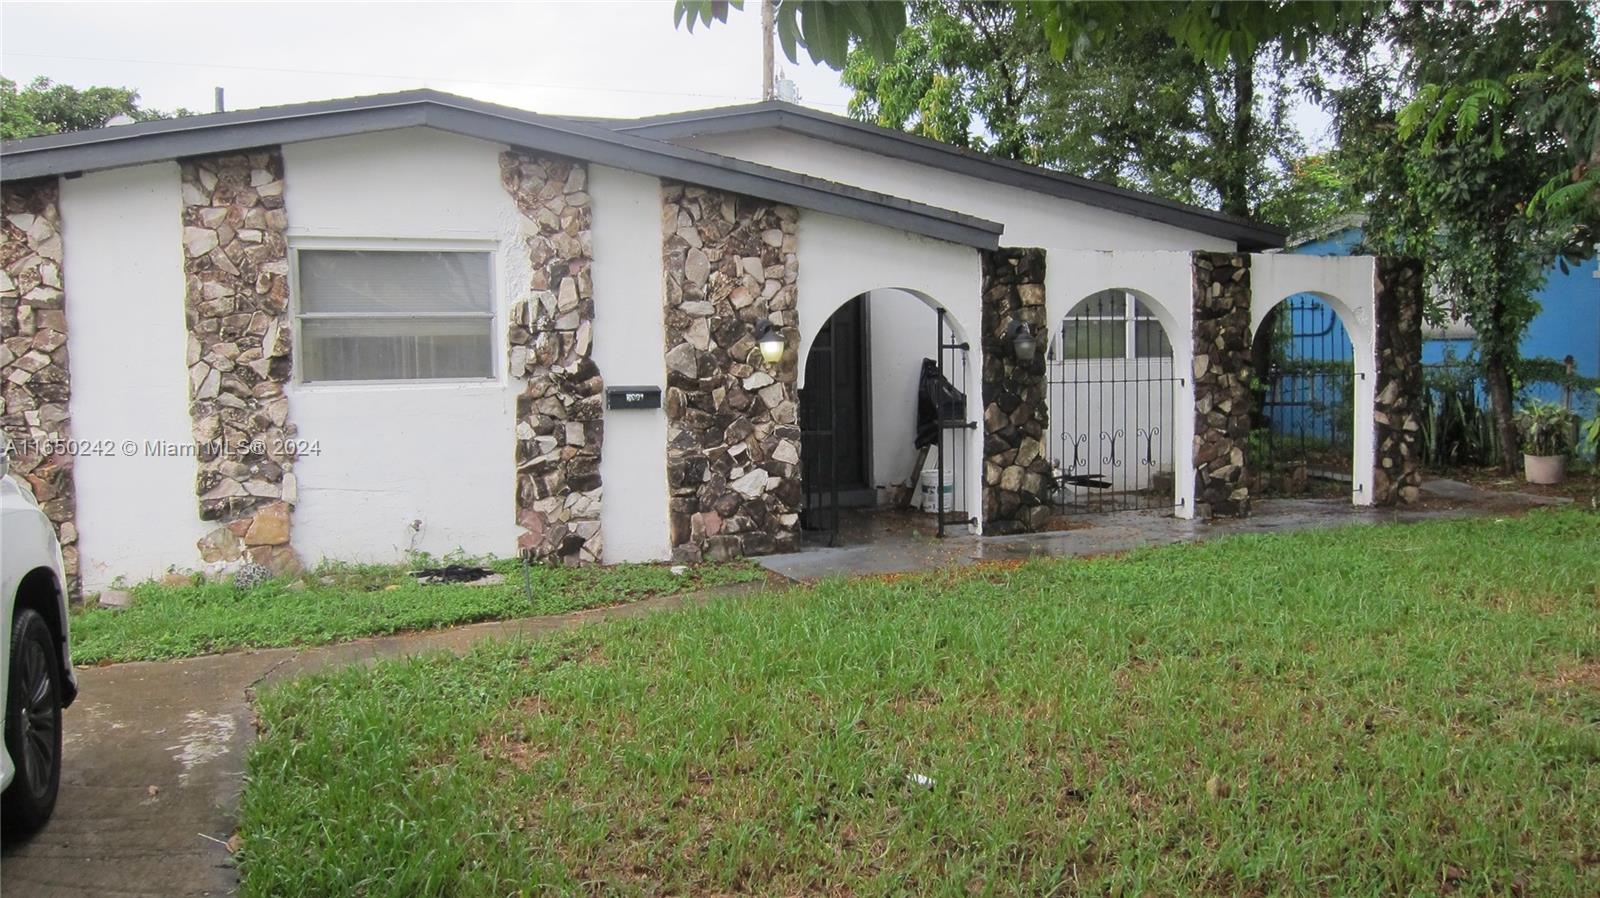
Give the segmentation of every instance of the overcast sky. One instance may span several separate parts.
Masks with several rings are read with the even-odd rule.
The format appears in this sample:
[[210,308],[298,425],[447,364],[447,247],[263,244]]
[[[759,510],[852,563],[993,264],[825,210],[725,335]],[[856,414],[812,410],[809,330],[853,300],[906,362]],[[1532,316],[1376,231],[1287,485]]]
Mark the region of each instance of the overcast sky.
[[[109,85],[138,89],[145,107],[211,111],[214,86],[225,87],[227,108],[238,109],[427,87],[544,113],[627,117],[759,100],[761,51],[758,5],[752,0],[725,23],[691,33],[673,27],[671,0],[605,0],[501,3],[227,3],[34,3],[0,2],[0,73],[22,83],[41,75],[76,86]],[[778,65],[797,84],[802,104],[843,115],[850,94],[833,71],[810,62],[802,50],[802,63],[794,66],[778,53]],[[1301,102],[1294,119],[1313,145],[1326,145],[1327,117],[1317,108]]]
[[[614,2],[435,3],[0,3],[0,72],[21,83],[40,75],[77,86],[112,85],[138,89],[144,106],[211,111],[214,85],[225,87],[227,108],[234,109],[428,87],[546,113],[630,116],[759,100],[761,56],[758,6],[731,13],[729,23],[691,34],[674,28],[671,0]],[[803,59],[794,66],[778,53],[779,64],[797,84],[803,104],[842,114],[850,94],[834,72]]]

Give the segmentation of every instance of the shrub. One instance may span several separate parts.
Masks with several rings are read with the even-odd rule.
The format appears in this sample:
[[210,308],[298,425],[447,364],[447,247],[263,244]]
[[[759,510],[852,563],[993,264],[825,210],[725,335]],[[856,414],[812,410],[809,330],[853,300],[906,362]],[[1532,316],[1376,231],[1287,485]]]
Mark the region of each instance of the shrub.
[[1516,423],[1521,439],[1523,451],[1535,456],[1566,455],[1573,449],[1573,434],[1579,419],[1573,412],[1559,405],[1541,402],[1531,402],[1516,414]]

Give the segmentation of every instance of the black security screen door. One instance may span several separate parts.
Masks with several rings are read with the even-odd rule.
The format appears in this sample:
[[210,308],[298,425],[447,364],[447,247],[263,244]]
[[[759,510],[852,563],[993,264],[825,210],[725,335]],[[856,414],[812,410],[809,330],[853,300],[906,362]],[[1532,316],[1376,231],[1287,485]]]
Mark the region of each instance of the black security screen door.
[[869,371],[867,357],[867,326],[865,297],[855,297],[833,314],[816,336],[805,362],[805,385],[800,391],[800,416],[802,431],[802,476],[805,494],[802,525],[810,531],[836,532],[838,506],[872,500],[868,445]]

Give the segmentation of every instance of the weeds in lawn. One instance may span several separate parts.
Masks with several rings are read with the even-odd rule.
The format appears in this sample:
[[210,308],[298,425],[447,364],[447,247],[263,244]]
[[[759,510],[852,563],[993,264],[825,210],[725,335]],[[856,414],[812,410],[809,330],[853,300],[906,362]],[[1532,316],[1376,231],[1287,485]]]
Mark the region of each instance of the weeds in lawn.
[[1589,896],[1600,890],[1600,694],[1588,673],[1600,651],[1600,517],[1568,510],[1518,518],[1230,538],[1085,561],[1041,561],[975,575],[843,581],[598,625],[544,641],[486,645],[462,658],[439,656],[353,668],[288,683],[261,696],[262,737],[250,758],[242,814],[244,894],[373,895],[636,894],[1041,895],[1429,894]]
[[319,644],[360,637],[482,621],[562,613],[711,586],[762,579],[761,569],[750,563],[693,566],[680,576],[662,565],[620,565],[609,567],[532,566],[528,572],[534,602],[528,601],[518,560],[480,562],[506,578],[503,584],[484,586],[453,584],[422,585],[410,575],[411,566],[326,563],[306,575],[278,578],[245,590],[227,582],[145,583],[132,588],[132,606],[123,610],[87,608],[71,621],[74,660],[80,663],[176,658],[240,648]]

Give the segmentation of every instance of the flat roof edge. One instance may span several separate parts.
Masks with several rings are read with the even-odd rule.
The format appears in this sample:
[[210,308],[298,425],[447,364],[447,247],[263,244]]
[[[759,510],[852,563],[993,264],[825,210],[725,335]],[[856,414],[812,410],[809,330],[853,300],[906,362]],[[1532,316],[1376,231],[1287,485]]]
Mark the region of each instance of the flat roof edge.
[[1288,235],[1282,229],[1028,164],[1000,158],[790,104],[768,103],[712,109],[643,119],[636,122],[613,120],[610,127],[667,141],[700,134],[718,134],[774,128],[997,183],[1038,192],[1234,241],[1244,250],[1282,247]]

